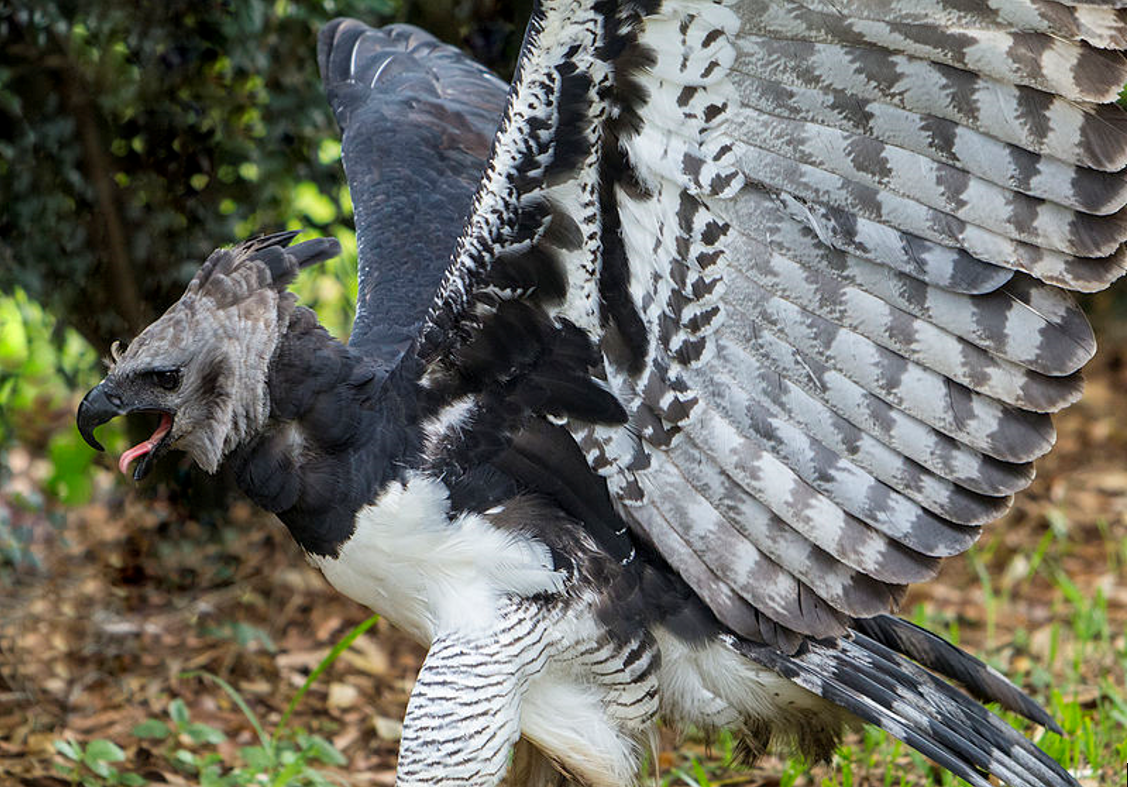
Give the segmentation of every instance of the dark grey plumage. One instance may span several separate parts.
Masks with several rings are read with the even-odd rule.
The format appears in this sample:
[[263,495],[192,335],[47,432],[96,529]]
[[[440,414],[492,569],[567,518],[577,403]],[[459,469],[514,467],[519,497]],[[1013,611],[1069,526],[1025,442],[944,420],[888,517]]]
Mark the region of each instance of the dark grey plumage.
[[[356,209],[361,283],[356,327],[348,348],[334,341],[274,285],[281,260],[319,256],[325,249],[271,238],[217,254],[248,305],[237,316],[209,305],[210,325],[230,321],[263,342],[209,343],[162,317],[124,365],[88,397],[78,417],[83,430],[127,409],[156,408],[172,418],[160,445],[190,446],[193,428],[213,436],[251,497],[280,516],[332,583],[433,647],[408,710],[400,779],[409,784],[497,784],[521,735],[516,772],[542,785],[557,782],[556,772],[597,787],[631,781],[639,745],[659,712],[674,723],[733,728],[751,753],[788,738],[815,757],[827,756],[852,718],[876,723],[970,782],[986,786],[989,773],[1015,785],[1075,783],[1056,763],[946,680],[1051,727],[1054,722],[1002,676],[932,635],[891,617],[909,583],[932,577],[941,558],[963,552],[1033,477],[1032,463],[1054,444],[1051,415],[1081,395],[1079,371],[1096,347],[1085,317],[1066,290],[1097,290],[1124,272],[1124,110],[1110,103],[1124,80],[1123,9],[1106,6],[909,0],[715,3],[669,0],[605,3],[547,0],[536,7],[511,89],[413,27],[373,31],[350,19],[332,22],[319,38],[319,65],[343,135],[344,161]],[[231,392],[254,417],[204,424],[182,395],[150,394],[149,373],[166,371],[171,359],[187,381],[252,370]],[[110,400],[127,389],[139,405]]]
[[349,344],[391,367],[416,336],[466,217],[505,102],[507,86],[489,71],[414,27],[392,25],[376,31],[354,20],[338,19],[326,26],[319,35],[318,60],[327,96],[342,130],[342,156],[353,202],[361,267],[357,314]]

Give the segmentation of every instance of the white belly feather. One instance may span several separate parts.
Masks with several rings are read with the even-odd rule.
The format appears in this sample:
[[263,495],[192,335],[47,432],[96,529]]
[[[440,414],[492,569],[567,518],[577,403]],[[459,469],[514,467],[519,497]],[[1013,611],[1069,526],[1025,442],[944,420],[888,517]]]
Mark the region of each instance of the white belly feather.
[[422,644],[429,646],[437,634],[495,626],[499,599],[508,594],[525,596],[547,591],[559,591],[565,577],[554,570],[552,557],[546,546],[517,531],[499,529],[478,513],[461,513],[451,517],[447,488],[439,481],[422,474],[411,475],[406,483],[392,482],[373,503],[357,512],[355,533],[342,546],[337,557],[309,557],[338,591],[379,613]]

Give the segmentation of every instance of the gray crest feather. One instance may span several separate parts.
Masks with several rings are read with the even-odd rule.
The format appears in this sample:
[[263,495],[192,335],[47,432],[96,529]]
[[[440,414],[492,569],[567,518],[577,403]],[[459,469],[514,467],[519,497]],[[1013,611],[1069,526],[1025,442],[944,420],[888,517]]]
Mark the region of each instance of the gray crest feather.
[[197,272],[182,297],[132,341],[111,369],[111,376],[123,382],[154,367],[178,369],[181,379],[178,395],[180,402],[169,439],[170,445],[186,452],[205,470],[214,473],[227,453],[262,428],[269,411],[267,376],[269,363],[297,301],[286,289],[301,269],[338,255],[340,250],[337,240],[322,238],[288,246],[299,233],[291,231],[262,236],[213,252]]

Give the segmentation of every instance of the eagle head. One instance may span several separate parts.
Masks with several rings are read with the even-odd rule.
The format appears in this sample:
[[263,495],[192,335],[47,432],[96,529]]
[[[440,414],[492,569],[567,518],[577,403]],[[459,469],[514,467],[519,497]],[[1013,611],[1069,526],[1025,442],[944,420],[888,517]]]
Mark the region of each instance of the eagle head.
[[286,290],[301,268],[338,255],[341,247],[334,239],[316,239],[287,247],[298,232],[284,232],[257,238],[212,253],[194,277],[182,297],[135,338],[124,351],[112,348],[113,363],[105,379],[85,395],[77,411],[77,426],[84,439],[97,450],[104,450],[93,435],[95,428],[120,415],[143,412],[159,415],[159,424],[150,438],[124,452],[118,464],[123,473],[138,459],[133,478],[140,481],[150,470],[155,459],[170,448],[186,451],[205,471],[214,472],[228,452],[261,430],[269,414],[268,369],[297,298]]

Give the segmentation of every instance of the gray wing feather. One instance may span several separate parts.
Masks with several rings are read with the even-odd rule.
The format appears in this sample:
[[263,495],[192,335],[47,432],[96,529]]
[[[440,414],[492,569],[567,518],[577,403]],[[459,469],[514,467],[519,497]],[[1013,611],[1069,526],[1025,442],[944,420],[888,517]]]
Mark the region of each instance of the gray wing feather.
[[359,286],[356,317],[350,344],[391,366],[415,337],[454,248],[487,157],[508,87],[477,63],[423,31],[405,24],[373,29],[352,19],[337,19],[325,27],[319,35],[319,63],[328,98],[342,131],[342,155],[353,203],[357,233]]
[[939,558],[963,551],[1033,478],[1032,462],[1053,447],[1052,414],[1078,399],[1079,370],[1095,351],[1094,335],[1068,290],[1097,290],[1124,273],[1125,111],[1111,102],[1124,82],[1123,4],[878,0],[706,3],[665,1],[649,16],[621,8],[610,21],[582,4],[544,2],[466,232],[429,317],[429,386],[465,376],[458,337],[485,331],[518,305],[589,342],[588,374],[623,405],[625,423],[554,413],[571,431],[591,467],[602,474],[637,536],[648,539],[724,622],[742,635],[785,643],[788,630],[818,637],[842,633],[852,618],[895,608],[907,584],[932,576]]
[[954,2],[950,0],[884,0],[878,3],[871,0],[813,0],[804,4],[807,8],[826,13],[840,14],[851,19],[915,25],[926,25],[932,28],[1019,31],[1044,34],[1068,41],[1084,41],[1100,48],[1124,49],[1124,3],[1120,0],[1068,3],[1038,1],[988,4]]
[[1028,86],[1075,101],[1107,102],[1115,100],[1124,84],[1117,79],[1118,63],[1114,52],[1096,51],[1074,35],[1065,37],[1031,29],[1034,25],[1015,19],[1018,24],[1008,29],[986,12],[959,21],[950,12],[956,5],[951,3],[947,19],[928,18],[918,14],[909,19],[902,15],[906,4],[900,4],[902,13],[880,19],[873,10],[889,3],[807,3],[758,0],[744,4],[745,32],[781,39],[796,35],[803,40],[834,45],[892,50],[917,60],[946,65],[1012,85]]
[[[836,5],[749,2],[735,5],[743,23],[729,75],[738,99],[727,114],[734,163],[751,183],[732,198],[718,199],[687,173],[679,179],[725,227],[722,308],[699,359],[678,372],[679,399],[693,403],[678,440],[642,439],[644,454],[664,450],[700,498],[693,518],[720,517],[761,550],[758,559],[788,573],[838,611],[872,615],[876,594],[819,565],[823,554],[859,575],[896,587],[931,569],[925,557],[961,552],[1032,476],[1028,463],[1051,448],[1055,435],[1048,415],[1080,396],[1078,370],[1095,351],[1092,333],[1074,300],[1055,285],[1094,290],[1123,273],[1124,152],[1123,111],[1089,102],[1109,101],[1123,83],[1123,53],[1096,50],[1083,40],[1040,42],[1045,63],[1072,63],[1063,74],[1006,55],[1035,34],[999,18],[976,29],[977,12],[964,14],[960,31],[894,2]],[[832,614],[795,612],[749,588],[740,567],[720,556],[734,536],[695,532],[678,516],[668,523],[715,573],[698,587],[707,598],[719,579],[759,609],[799,631],[822,633]],[[673,482],[647,484],[636,447],[616,453],[606,438],[600,464],[632,478],[619,486],[625,501],[662,509],[685,491]],[[757,518],[753,499],[770,513],[772,534],[748,528]],[[800,557],[795,536],[822,550]],[[660,530],[650,516],[638,524],[652,536]],[[665,349],[677,356],[676,338]]]

